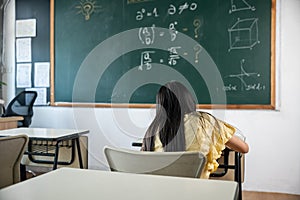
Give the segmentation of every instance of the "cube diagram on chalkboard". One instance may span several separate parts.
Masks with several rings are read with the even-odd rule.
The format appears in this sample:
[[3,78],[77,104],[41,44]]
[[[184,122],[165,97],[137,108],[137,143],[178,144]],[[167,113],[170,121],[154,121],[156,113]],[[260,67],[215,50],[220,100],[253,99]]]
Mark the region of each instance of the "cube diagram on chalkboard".
[[229,36],[229,44],[230,46],[228,51],[230,51],[234,49],[245,49],[247,48],[252,49],[255,45],[259,43],[258,36],[258,19],[256,18],[252,18],[250,19],[238,19],[238,20],[229,30],[228,28]]

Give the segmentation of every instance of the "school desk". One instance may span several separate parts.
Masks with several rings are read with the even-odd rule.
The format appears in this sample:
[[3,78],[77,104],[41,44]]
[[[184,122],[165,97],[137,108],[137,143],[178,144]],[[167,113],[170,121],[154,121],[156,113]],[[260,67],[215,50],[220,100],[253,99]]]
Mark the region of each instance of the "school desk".
[[[90,131],[86,130],[68,129],[40,128],[16,128],[14,129],[0,130],[0,137],[7,136],[11,136],[15,135],[24,134],[29,137],[28,150],[24,153],[29,155],[33,162],[48,163],[49,161],[38,160],[34,160],[32,156],[36,155],[41,156],[49,156],[55,158],[48,164],[53,164],[53,169],[57,169],[59,152],[60,144],[66,141],[70,141],[70,140],[74,143],[76,142],[79,164],[80,168],[83,168],[82,158],[81,154],[79,137],[84,134],[86,134]],[[34,141],[41,141],[41,146],[45,146],[44,150],[51,146],[47,142],[52,142],[55,152],[51,153],[47,151],[37,151],[31,148]],[[76,145],[73,145],[74,150]]]
[[78,169],[70,168],[61,168],[56,170],[8,187],[0,190],[0,199],[11,200],[19,199],[26,200],[51,200],[55,199],[78,200],[111,199],[116,200],[120,199],[125,200],[139,199],[146,200],[164,200],[168,199],[191,200],[218,200],[222,199],[227,200],[231,200],[236,199],[238,187],[236,182],[230,181],[209,180],[193,178],[184,178],[165,176],[148,175],[114,172],[95,170]]

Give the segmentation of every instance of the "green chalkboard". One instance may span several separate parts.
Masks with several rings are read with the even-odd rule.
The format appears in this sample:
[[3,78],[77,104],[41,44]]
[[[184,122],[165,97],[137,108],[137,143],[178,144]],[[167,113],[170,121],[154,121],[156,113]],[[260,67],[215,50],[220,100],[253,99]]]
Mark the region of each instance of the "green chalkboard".
[[223,106],[230,108],[274,108],[275,89],[274,70],[274,38],[275,0],[269,0],[163,0],[77,0],[52,0],[52,57],[53,76],[52,83],[52,105],[74,104],[79,103],[103,105],[134,105],[141,106],[155,103],[155,94],[160,86],[171,80],[177,80],[185,84],[194,95],[200,105],[204,107]]

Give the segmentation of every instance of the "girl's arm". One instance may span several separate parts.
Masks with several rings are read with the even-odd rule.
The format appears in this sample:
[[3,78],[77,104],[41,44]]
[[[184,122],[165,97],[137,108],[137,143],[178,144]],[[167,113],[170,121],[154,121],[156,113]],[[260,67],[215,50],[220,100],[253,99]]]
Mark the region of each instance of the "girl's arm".
[[229,139],[225,145],[229,148],[235,151],[242,153],[248,153],[249,149],[249,147],[247,143],[242,140],[238,137],[234,135],[233,136],[233,137]]

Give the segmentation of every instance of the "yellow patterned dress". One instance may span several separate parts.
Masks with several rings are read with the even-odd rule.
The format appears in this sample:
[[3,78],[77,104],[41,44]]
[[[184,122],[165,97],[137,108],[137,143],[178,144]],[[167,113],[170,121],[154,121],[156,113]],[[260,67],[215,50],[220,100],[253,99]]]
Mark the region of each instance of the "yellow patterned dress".
[[[194,112],[185,115],[184,120],[184,127],[186,143],[186,151],[199,151],[206,155],[207,161],[200,178],[208,179],[210,174],[211,173],[217,170],[218,166],[217,159],[221,157],[222,150],[226,149],[225,148],[225,144],[233,135],[236,131],[234,127],[222,121],[215,118],[211,115],[207,113],[203,112]],[[163,151],[163,147],[161,142],[157,134],[155,138],[155,146],[154,151]]]

